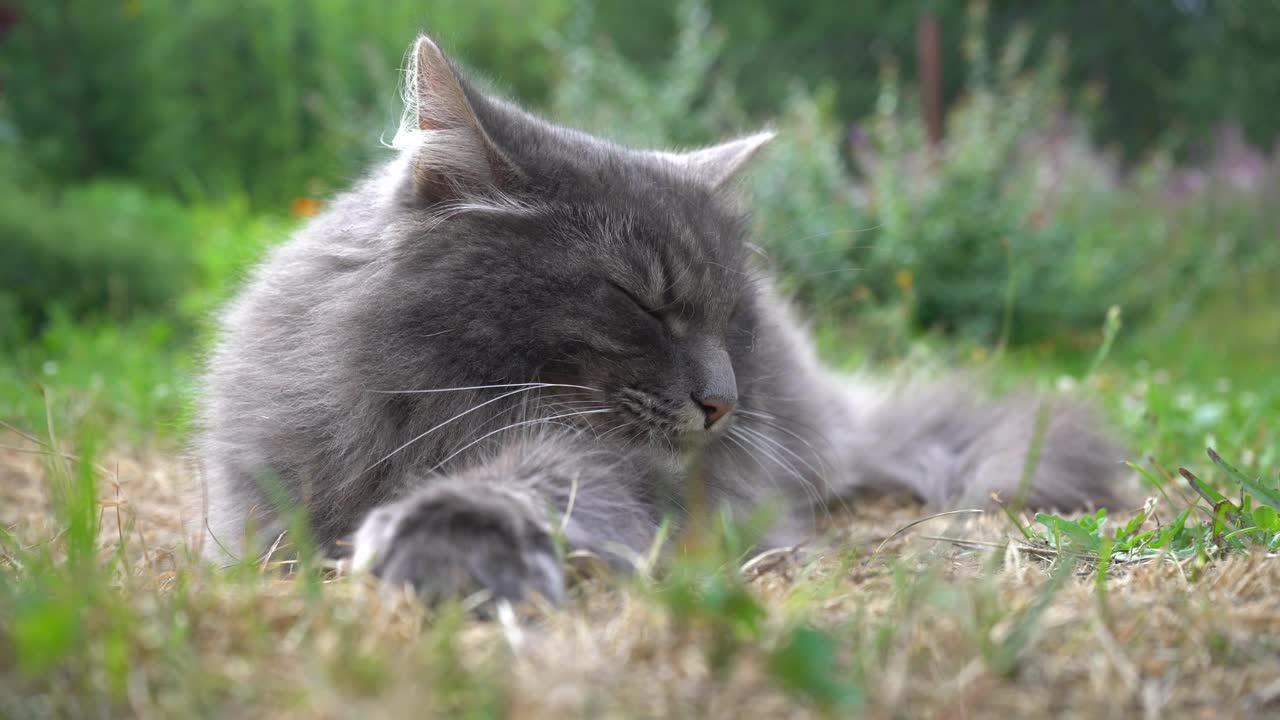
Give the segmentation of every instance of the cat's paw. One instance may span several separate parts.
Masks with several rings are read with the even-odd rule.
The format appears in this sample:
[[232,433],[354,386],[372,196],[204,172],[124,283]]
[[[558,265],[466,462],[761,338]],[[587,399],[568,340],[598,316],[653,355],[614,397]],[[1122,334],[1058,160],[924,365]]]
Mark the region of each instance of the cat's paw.
[[486,589],[493,599],[519,600],[536,593],[558,605],[563,595],[563,573],[550,536],[536,510],[521,499],[490,487],[447,484],[428,488],[404,500],[377,508],[368,516],[355,536],[353,565],[371,571],[384,582],[394,586],[411,585],[423,597],[433,600],[464,597]]

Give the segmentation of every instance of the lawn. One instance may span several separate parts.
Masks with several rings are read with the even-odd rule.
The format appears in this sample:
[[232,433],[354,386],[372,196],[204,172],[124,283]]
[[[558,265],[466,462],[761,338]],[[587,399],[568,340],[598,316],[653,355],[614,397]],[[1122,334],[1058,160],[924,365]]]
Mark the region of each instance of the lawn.
[[[196,474],[181,450],[181,425],[148,428],[129,412],[131,374],[158,372],[189,393],[191,359],[115,360],[131,370],[76,384],[93,358],[68,359],[54,372],[28,357],[24,388],[45,387],[46,423],[17,412],[0,441],[0,716],[457,717],[791,717],[853,715],[872,717],[1061,716],[1256,716],[1280,711],[1280,605],[1273,590],[1280,578],[1277,474],[1280,379],[1256,353],[1265,350],[1265,314],[1236,325],[1235,343],[1204,344],[1212,315],[1156,341],[1120,334],[1108,354],[1038,348],[1007,353],[926,337],[913,343],[909,357],[988,367],[1005,382],[1055,387],[1096,398],[1134,448],[1131,459],[1147,503],[1074,519],[1000,511],[937,516],[926,507],[887,498],[856,498],[824,519],[822,536],[794,551],[757,554],[751,548],[752,527],[705,517],[695,530],[670,538],[629,576],[609,571],[589,557],[566,557],[574,581],[565,607],[523,606],[488,621],[473,619],[463,603],[431,608],[320,558],[277,555],[221,572],[193,558],[181,529]],[[822,332],[825,352],[835,361],[857,358],[857,332]]]

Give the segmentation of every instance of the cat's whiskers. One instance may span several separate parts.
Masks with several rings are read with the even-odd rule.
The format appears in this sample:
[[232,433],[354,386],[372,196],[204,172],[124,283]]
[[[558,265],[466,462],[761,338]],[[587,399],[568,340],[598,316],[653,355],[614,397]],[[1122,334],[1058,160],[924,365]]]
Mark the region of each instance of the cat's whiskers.
[[[823,478],[822,474],[809,462],[779,441],[755,429],[740,425],[736,429],[753,437],[765,444],[773,447],[787,454],[802,464],[817,478]],[[807,495],[814,501],[815,506],[821,506],[823,499],[822,494],[814,482],[797,471],[794,475],[796,479],[805,490]]]
[[567,392],[548,395],[538,395],[534,400],[539,409],[555,411],[559,409],[587,409],[591,407],[598,408],[609,408],[608,403],[601,397],[597,396],[593,397],[581,392]]
[[767,446],[741,432],[741,428],[731,428],[728,435],[734,437],[771,461],[784,471],[804,485],[804,479],[802,475],[791,463],[780,457]]
[[579,392],[567,392],[544,395],[537,393],[527,393],[520,396],[510,405],[502,409],[495,410],[491,417],[479,423],[474,429],[478,429],[514,412],[522,414],[520,419],[528,419],[538,412],[549,410],[553,412],[557,412],[556,408],[565,403],[592,403],[603,404],[596,400],[560,400],[556,398],[580,398],[584,394]]
[[[837,451],[825,434],[818,431],[809,424],[801,423],[789,418],[766,412],[738,409],[738,414],[742,416],[741,420],[758,423],[763,426],[783,433],[795,439],[809,449],[817,460],[823,473],[820,477],[827,478],[832,477],[832,463],[838,459]],[[810,437],[820,440],[829,450],[829,454],[820,452],[809,439],[786,426],[787,422],[809,431]],[[841,496],[828,494],[824,503],[837,503],[844,511],[850,511],[849,506]]]
[[615,426],[609,429],[597,437],[602,440],[609,435],[623,430],[634,429],[634,432],[629,433],[626,437],[619,440],[620,444],[625,447],[629,447],[637,443],[640,438],[651,430],[641,419],[624,415],[623,419]]
[[[763,478],[769,482],[772,487],[786,499],[787,494],[775,476],[757,455],[759,449],[747,443],[747,438],[734,432],[733,428],[723,438],[738,448],[761,469]],[[810,507],[811,522],[816,523],[816,517],[815,510]]]
[[601,400],[595,399],[558,400],[554,402],[545,402],[547,398],[538,398],[541,405],[546,408],[551,409],[574,406],[580,406],[586,404],[592,404],[599,408],[604,408],[608,406]]
[[517,428],[542,423],[549,423],[563,425],[565,423],[554,423],[554,421],[562,419],[611,412],[608,408],[589,410],[577,411],[516,422],[489,432],[467,443],[451,453],[427,471],[428,474],[437,471],[452,459],[482,441],[498,433]]
[[[512,413],[516,413],[519,419],[530,419],[537,412],[548,411],[553,413],[562,411],[557,409],[563,402],[586,403],[594,402],[603,407],[603,402],[596,400],[565,401],[547,402],[556,398],[569,398],[582,397],[584,393],[574,391],[547,395],[537,393],[527,393],[520,396],[511,405],[494,411],[491,416],[475,425],[471,431],[477,432],[499,420],[508,421]],[[575,408],[576,410],[591,408]]]
[[[548,387],[569,387],[593,390],[584,386],[578,386],[547,383],[523,383],[506,385],[509,387],[519,385],[518,389],[507,392],[473,406],[432,427],[407,441],[362,471],[361,476],[384,463],[405,449],[436,431],[486,406],[508,397]],[[479,389],[486,389],[493,386],[483,386]],[[451,388],[446,391],[460,390],[458,388]],[[422,392],[434,392],[434,390],[423,390]]]
[[802,464],[816,477],[821,477],[822,473],[813,464],[778,440],[759,430],[751,428],[744,423],[737,426],[738,430],[756,438],[782,451]]
[[[761,432],[757,429],[748,427],[745,423],[740,423],[738,429],[750,436],[761,439],[760,441],[777,448],[793,458],[812,473],[814,478],[824,478],[823,471],[817,468],[802,455],[788,447],[780,439],[772,437],[767,433]],[[819,464],[822,464],[822,460],[818,459]]]
[[736,413],[762,425],[786,434],[795,439],[810,449],[823,465],[824,470],[828,470],[827,463],[827,456],[816,448],[809,439],[786,426],[787,422],[810,431],[813,437],[821,440],[834,455],[834,447],[823,433],[819,432],[811,426],[779,415],[757,411],[747,410],[739,408]]
[[[545,404],[541,409],[546,412],[554,413],[588,411],[599,411],[612,412],[612,408],[598,400],[580,400]],[[600,436],[600,428],[588,421],[585,426],[598,440]]]
[[[736,426],[730,429],[729,435],[734,437],[742,443],[754,449],[775,463],[790,475],[800,486],[809,500],[808,507],[810,516],[809,521],[812,525],[817,525],[817,514],[820,508],[828,515],[823,505],[821,493],[814,486],[812,482],[807,479],[792,465],[773,452],[765,445],[742,432],[745,428]],[[760,462],[762,468],[773,484],[786,499],[787,494]],[[756,433],[762,438],[768,437]]]
[[535,382],[526,382],[524,383],[513,383],[437,388],[402,390],[367,390],[367,392],[382,394],[418,394],[485,390],[490,389],[519,388],[570,388],[599,393],[600,389],[585,386],[559,383]]
[[616,425],[606,430],[597,436],[597,439],[602,440],[612,434],[619,431],[639,424],[639,420],[635,419],[625,419],[625,418]]

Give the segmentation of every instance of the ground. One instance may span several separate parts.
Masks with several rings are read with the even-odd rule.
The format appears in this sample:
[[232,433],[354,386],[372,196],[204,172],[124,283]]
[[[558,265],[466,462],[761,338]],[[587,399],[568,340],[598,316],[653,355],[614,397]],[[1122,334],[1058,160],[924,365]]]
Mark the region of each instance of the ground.
[[[173,449],[131,449],[99,455],[97,541],[87,566],[75,562],[74,538],[66,538],[66,557],[45,554],[76,522],[56,513],[58,490],[79,474],[76,458],[51,456],[47,442],[8,431],[0,435],[0,523],[15,535],[0,547],[5,595],[18,598],[0,609],[0,716],[455,717],[1007,717],[1250,717],[1280,713],[1280,565],[1262,549],[1226,556],[1160,557],[1099,565],[1088,557],[1066,562],[1053,549],[1028,543],[1001,512],[935,516],[919,505],[887,499],[862,499],[827,519],[823,537],[803,549],[761,556],[724,549],[724,537],[678,539],[673,557],[626,578],[582,557],[569,558],[574,586],[563,609],[530,604],[486,622],[453,605],[433,610],[333,566],[286,576],[275,561],[222,574],[190,558],[182,543],[180,495],[192,472]],[[1168,523],[1174,514],[1156,504],[1150,524]]]

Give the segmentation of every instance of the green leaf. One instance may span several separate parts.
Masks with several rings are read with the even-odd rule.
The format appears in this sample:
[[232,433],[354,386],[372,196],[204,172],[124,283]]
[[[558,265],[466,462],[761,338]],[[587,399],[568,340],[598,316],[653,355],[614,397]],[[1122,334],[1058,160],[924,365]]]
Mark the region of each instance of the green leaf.
[[1213,448],[1207,448],[1207,452],[1211,460],[1230,477],[1238,483],[1259,501],[1275,510],[1280,510],[1280,493],[1276,490],[1263,485],[1260,479],[1250,479],[1233,466],[1223,460]]
[[1141,527],[1147,519],[1147,512],[1144,510],[1139,512],[1120,530],[1116,534],[1116,540],[1119,542],[1130,540]]
[[1188,469],[1183,467],[1179,467],[1178,471],[1187,481],[1194,491],[1204,499],[1212,506],[1216,506],[1220,503],[1229,501],[1212,487],[1200,481],[1198,477]]
[[[1087,551],[1096,552],[1100,545],[1101,539],[1097,533],[1096,524],[1092,529],[1079,522],[1063,518],[1059,516],[1036,513],[1036,520],[1053,532],[1055,537],[1065,536],[1071,549],[1078,551]],[[1090,522],[1095,522],[1095,518],[1089,518]],[[1059,550],[1065,549],[1059,546]]]
[[704,605],[710,613],[734,624],[739,628],[752,636],[758,633],[760,624],[767,615],[767,611],[747,589],[736,582],[731,584],[722,578],[717,578],[709,587],[704,597]]
[[1280,514],[1272,507],[1263,505],[1254,509],[1252,516],[1255,524],[1259,527],[1269,532],[1280,532]]
[[1154,548],[1166,547],[1170,550],[1177,551],[1184,548],[1180,546],[1176,546],[1177,542],[1184,530],[1192,509],[1186,507],[1175,519],[1172,523],[1162,528],[1149,545]]
[[787,690],[808,697],[823,707],[847,709],[861,705],[863,698],[863,690],[837,669],[838,640],[830,634],[809,626],[798,626],[790,631],[785,642],[772,652],[768,660],[768,668],[771,675]]
[[49,671],[59,661],[74,652],[81,634],[80,604],[73,598],[41,595],[29,597],[19,606],[10,631],[19,666],[30,675],[38,675]]

